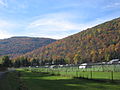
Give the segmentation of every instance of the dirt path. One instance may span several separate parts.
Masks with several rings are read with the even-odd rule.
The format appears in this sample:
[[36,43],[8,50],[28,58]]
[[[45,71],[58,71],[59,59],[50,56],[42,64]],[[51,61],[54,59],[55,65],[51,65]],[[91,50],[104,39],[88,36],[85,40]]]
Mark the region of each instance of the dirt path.
[[0,72],[0,78],[1,80],[2,76],[8,71],[3,71],[5,72]]
[[12,72],[16,70],[13,68],[8,68],[7,71],[0,71],[0,80],[4,74],[8,72]]

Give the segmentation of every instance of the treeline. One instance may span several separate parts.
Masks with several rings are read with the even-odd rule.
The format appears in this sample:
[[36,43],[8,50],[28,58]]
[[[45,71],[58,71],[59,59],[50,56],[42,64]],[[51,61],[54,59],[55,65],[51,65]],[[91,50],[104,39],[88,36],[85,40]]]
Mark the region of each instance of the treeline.
[[120,60],[120,18],[119,18],[112,20],[96,26],[92,28],[88,28],[88,29],[81,32],[73,35],[66,38],[64,38],[53,43],[35,50],[24,55],[24,57],[31,58],[36,58],[40,60],[51,60],[51,58],[54,62],[56,60],[60,60],[64,59],[67,63],[73,63],[78,64],[76,63],[91,62],[97,62],[108,61],[112,59],[119,58]]
[[12,60],[15,67],[23,66],[27,66],[23,63],[28,63],[27,65],[35,65],[34,62],[39,62],[40,65],[45,65],[48,63],[52,63],[52,62],[56,64],[61,64],[61,61],[63,65],[64,63],[71,64],[77,64],[87,62],[107,62],[112,59],[120,59],[120,18],[118,18],[113,20],[112,20],[96,26],[92,28],[88,28],[88,29],[78,33],[62,39],[54,42],[52,43],[35,50],[33,50],[33,51],[17,57]]
[[46,60],[42,60],[34,59],[30,59],[23,57],[18,58],[13,60],[8,57],[10,56],[3,56],[2,58],[1,56],[0,63],[1,61],[0,66],[3,67],[17,67],[15,68],[24,67],[28,67],[29,66],[34,67],[38,66],[51,65],[56,65],[63,64],[61,65],[66,64],[65,60],[61,59],[63,60],[55,60],[57,61],[49,60],[50,61]]

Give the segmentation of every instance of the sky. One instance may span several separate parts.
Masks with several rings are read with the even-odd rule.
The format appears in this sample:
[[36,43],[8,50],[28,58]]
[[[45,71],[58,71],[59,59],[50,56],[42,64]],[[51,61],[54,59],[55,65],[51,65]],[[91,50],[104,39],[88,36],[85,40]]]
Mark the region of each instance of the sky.
[[40,37],[51,38],[55,39],[59,39],[64,38],[68,36],[79,32],[86,29],[102,23],[113,19],[116,18],[120,17],[120,0],[0,0],[0,39],[3,39],[15,36],[21,36]]

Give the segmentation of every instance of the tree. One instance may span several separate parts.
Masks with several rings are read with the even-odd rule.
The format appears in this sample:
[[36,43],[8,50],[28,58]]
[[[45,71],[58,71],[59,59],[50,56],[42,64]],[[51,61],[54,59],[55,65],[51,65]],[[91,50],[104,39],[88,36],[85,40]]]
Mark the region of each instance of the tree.
[[20,60],[16,60],[14,63],[14,67],[15,67],[19,68],[21,65]]
[[9,56],[5,56],[2,58],[3,64],[3,66],[6,67],[11,67],[12,65],[12,63],[10,59],[9,60]]
[[26,67],[30,65],[30,64],[27,58],[23,57],[21,57],[20,59],[19,57],[20,63],[20,65],[24,67]]
[[82,60],[79,54],[76,54],[73,59],[75,64],[79,64],[77,63],[82,62]]
[[69,57],[65,57],[65,62],[66,64],[70,64],[70,58]]
[[98,57],[98,52],[95,50],[91,50],[91,54],[90,52],[92,61],[93,62],[97,61]]
[[34,58],[31,62],[31,65],[34,66],[39,66],[39,60],[35,59]]
[[105,61],[109,61],[110,59],[110,53],[106,52],[105,55]]

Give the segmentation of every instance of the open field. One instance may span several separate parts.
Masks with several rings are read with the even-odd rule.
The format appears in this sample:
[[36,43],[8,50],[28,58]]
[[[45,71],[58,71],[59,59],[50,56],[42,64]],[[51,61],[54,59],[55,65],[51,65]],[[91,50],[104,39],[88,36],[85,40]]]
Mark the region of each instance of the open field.
[[113,66],[111,65],[112,66],[108,66],[100,67],[102,66],[97,66],[93,68],[80,69],[75,67],[65,68],[28,68],[24,69],[27,71],[38,72],[45,72],[57,75],[63,76],[76,77],[80,77],[90,79],[101,79],[116,80],[120,80],[120,72],[119,68],[120,70],[120,65]]
[[[120,81],[114,81],[112,82],[108,80],[102,81],[97,80],[83,79],[82,78],[78,79],[79,78],[74,78],[74,75],[78,75],[78,71],[77,73],[75,72],[62,72],[66,69],[62,69],[64,70],[60,72],[60,69],[59,71],[55,70],[57,69],[49,70],[45,68],[31,68],[31,72],[28,68],[25,68],[21,69],[17,69],[17,71],[7,73],[0,81],[0,90],[67,90],[65,89],[72,90],[120,90]],[[107,73],[101,74],[101,72],[96,72],[97,76],[98,76],[97,78],[102,75],[107,75]],[[120,74],[117,74],[115,75],[119,75],[115,77],[119,77],[120,75]],[[86,72],[86,76],[87,74],[89,72]]]
[[115,83],[105,82],[101,82],[89,80],[81,79],[76,79],[71,77],[61,76],[56,76],[49,74],[51,73],[39,72],[40,73],[36,72],[22,71],[21,74],[21,78],[24,82],[26,86],[27,86],[29,90],[67,90],[65,89],[72,90],[119,90],[120,88],[120,83]]

